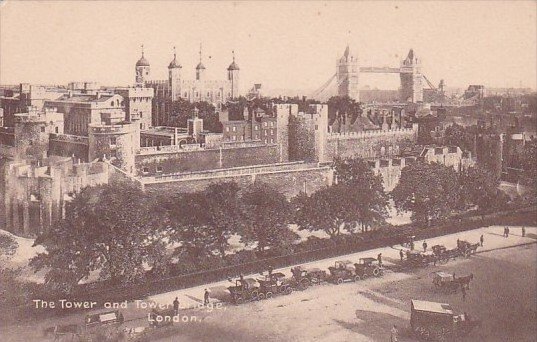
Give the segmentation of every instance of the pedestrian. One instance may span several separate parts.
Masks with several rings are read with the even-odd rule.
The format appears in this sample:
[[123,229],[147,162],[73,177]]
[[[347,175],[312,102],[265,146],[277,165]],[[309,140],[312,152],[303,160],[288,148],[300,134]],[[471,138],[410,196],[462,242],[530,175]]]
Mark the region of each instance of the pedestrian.
[[204,296],[204,305],[208,305],[209,303],[209,293],[208,289],[205,289]]
[[504,228],[504,237],[507,238],[508,236],[508,229],[506,225]]
[[453,280],[456,280],[456,276],[454,272],[453,274],[452,277],[453,275]]
[[381,265],[382,267],[382,253],[379,253],[377,257],[377,259],[380,267]]
[[393,342],[397,342],[398,340],[398,330],[396,325],[393,325],[392,329],[391,330],[391,337],[390,341]]
[[400,257],[400,260],[403,261],[404,255],[402,248],[399,253]]
[[510,230],[509,227],[506,227],[506,237],[508,238]]
[[483,233],[480,237],[480,246],[483,247],[484,240],[484,236]]
[[466,298],[466,289],[464,285],[461,285],[462,298],[464,302]]
[[460,241],[458,237],[457,240],[457,248],[460,249]]
[[174,314],[177,315],[179,310],[179,304],[178,297],[175,297],[175,300],[173,302]]
[[522,237],[525,237],[526,229],[525,231],[525,226],[523,226],[522,229]]
[[424,252],[426,252],[427,248],[427,246],[428,246],[426,241],[424,241],[422,245],[423,247]]

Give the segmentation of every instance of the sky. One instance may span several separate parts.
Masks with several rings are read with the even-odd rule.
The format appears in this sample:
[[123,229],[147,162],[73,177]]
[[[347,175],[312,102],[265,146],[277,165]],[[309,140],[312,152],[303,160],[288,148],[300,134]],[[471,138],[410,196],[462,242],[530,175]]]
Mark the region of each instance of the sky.
[[[422,62],[422,72],[435,85],[443,78],[448,87],[466,87],[470,84],[484,84],[490,87],[537,87],[537,1],[396,1],[362,1],[326,2],[320,1],[270,2],[82,1],[23,1],[5,0],[0,3],[0,84],[15,84],[23,82],[43,84],[65,84],[71,81],[97,81],[103,85],[131,85],[134,81],[134,66],[140,55],[140,45],[144,44],[146,57],[151,65],[151,78],[166,79],[167,66],[173,57],[174,45],[186,79],[194,78],[200,44],[208,78],[225,79],[227,66],[231,63],[233,49],[240,69],[241,90],[245,91],[255,83],[262,83],[263,87],[277,89],[317,89],[335,73],[335,65],[348,43],[362,66],[398,66],[411,47]],[[398,75],[369,75],[361,75],[360,84],[383,89],[397,89],[399,85]]]

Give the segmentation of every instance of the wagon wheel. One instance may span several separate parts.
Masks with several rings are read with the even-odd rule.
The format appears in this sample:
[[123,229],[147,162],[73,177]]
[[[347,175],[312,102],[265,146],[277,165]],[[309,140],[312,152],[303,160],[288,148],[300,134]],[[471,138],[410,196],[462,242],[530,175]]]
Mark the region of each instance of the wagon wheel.
[[311,283],[315,285],[319,284],[320,283],[320,279],[316,277],[312,277],[311,279]]
[[291,287],[287,287],[285,290],[285,294],[289,295],[290,294],[294,291],[293,290]]
[[373,270],[373,274],[375,277],[379,277],[381,275],[381,271],[380,268],[376,267],[378,268],[376,268]]
[[356,275],[353,280],[356,282],[361,280],[361,277],[358,275]]
[[343,278],[338,278],[336,282],[338,285],[343,283],[344,282]]
[[308,288],[309,286],[309,281],[306,279],[302,279],[304,280],[301,280],[299,284],[299,288],[300,290],[304,290]]
[[258,299],[260,300],[264,300],[266,298],[264,293],[259,293],[258,295]]
[[235,304],[242,304],[244,301],[242,297],[243,296],[239,296],[235,297],[235,301],[234,299]]
[[255,301],[260,299],[258,297],[259,295],[258,291],[252,291],[251,296],[251,300],[254,300]]
[[269,299],[267,298],[272,298],[273,294],[273,293],[269,291],[269,292],[266,293],[266,298]]

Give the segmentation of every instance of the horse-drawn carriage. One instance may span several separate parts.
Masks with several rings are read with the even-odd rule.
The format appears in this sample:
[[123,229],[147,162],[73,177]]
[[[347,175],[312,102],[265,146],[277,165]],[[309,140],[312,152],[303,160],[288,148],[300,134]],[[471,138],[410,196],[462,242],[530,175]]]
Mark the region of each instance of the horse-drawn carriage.
[[462,240],[458,240],[458,249],[460,250],[460,254],[466,257],[468,257],[476,253],[478,247],[480,247],[480,243],[475,243],[473,244],[467,241]]
[[444,272],[433,272],[433,283],[435,287],[435,288],[448,292],[456,292],[460,285],[460,284],[456,279],[453,274],[451,274]]
[[412,268],[419,267],[424,267],[435,261],[435,255],[431,253],[427,253],[418,251],[407,251],[406,254],[406,258],[404,264],[407,266],[414,267]]
[[441,245],[434,245],[433,247],[432,245],[432,250],[435,257],[437,263],[443,263],[441,264],[447,263],[450,259],[454,259],[461,255],[460,249],[458,248],[450,249],[448,250],[445,246]]
[[411,300],[411,316],[410,323],[412,331],[418,338],[427,340],[438,341],[445,341],[451,339],[458,339],[470,333],[473,328],[480,325],[481,321],[471,319],[467,313],[455,315],[450,305],[445,303],[439,303],[417,300]]
[[118,310],[112,310],[114,311],[100,312],[102,313],[89,314],[85,316],[84,324],[62,324],[51,327],[44,330],[44,337],[53,337],[55,341],[64,341],[68,339],[72,341],[76,338],[76,341],[92,342],[114,340],[120,340],[124,336],[122,326],[124,319],[122,313]]

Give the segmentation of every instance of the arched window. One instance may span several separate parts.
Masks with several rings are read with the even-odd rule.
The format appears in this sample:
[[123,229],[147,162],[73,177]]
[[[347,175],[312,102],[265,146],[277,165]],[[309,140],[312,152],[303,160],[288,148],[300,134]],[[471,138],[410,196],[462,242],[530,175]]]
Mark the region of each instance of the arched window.
[[113,107],[114,105],[114,101],[111,101],[110,105]]

